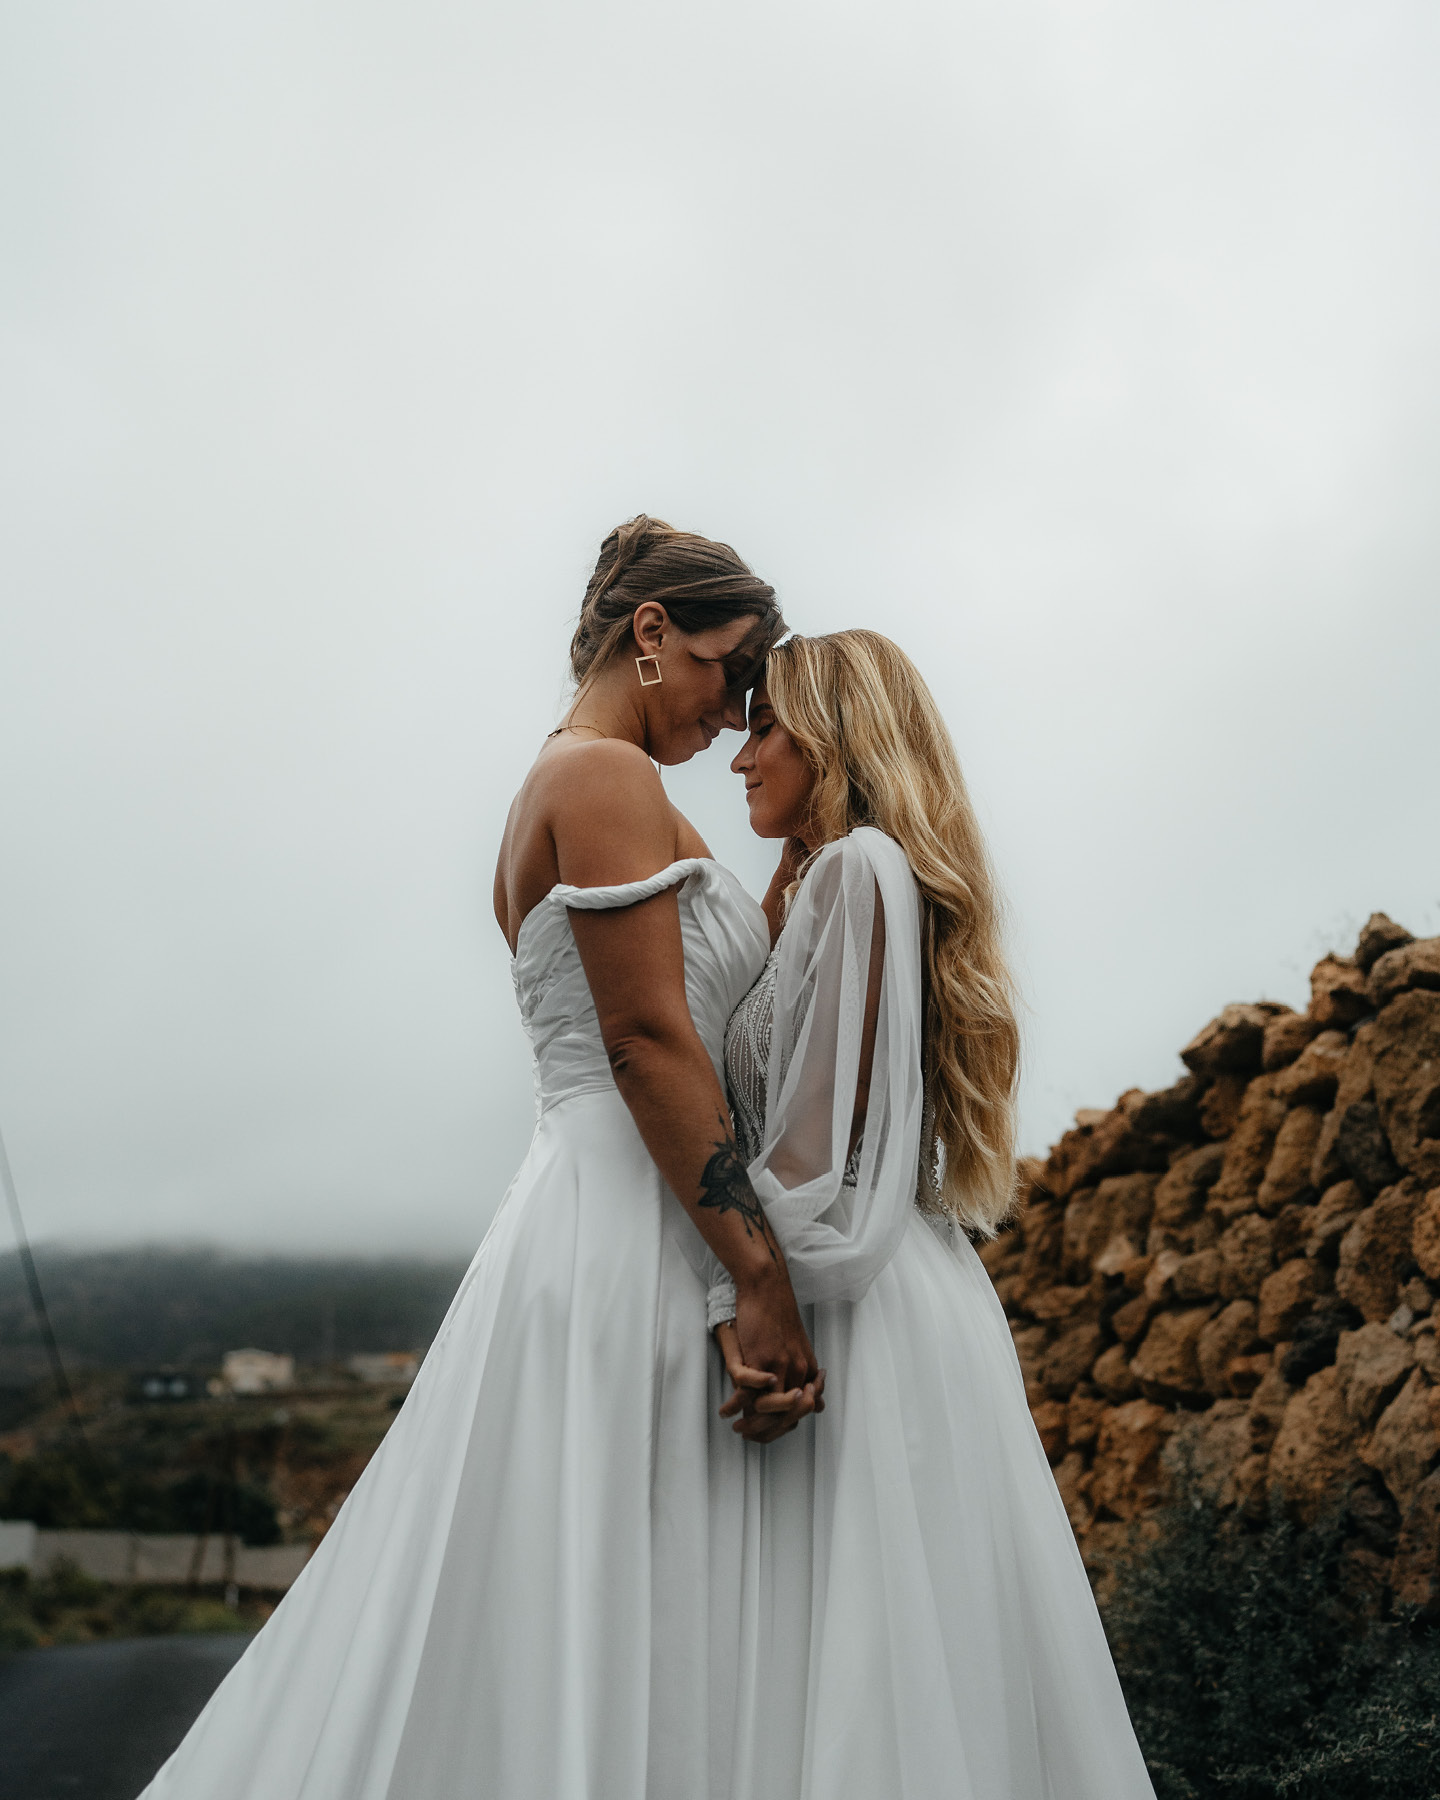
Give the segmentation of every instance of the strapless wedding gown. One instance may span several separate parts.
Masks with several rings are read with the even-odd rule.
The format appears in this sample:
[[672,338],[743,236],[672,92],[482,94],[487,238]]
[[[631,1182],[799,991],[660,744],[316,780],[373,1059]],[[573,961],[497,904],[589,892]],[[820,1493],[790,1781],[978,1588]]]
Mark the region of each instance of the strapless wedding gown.
[[[745,1447],[729,1431],[710,1432],[722,1381],[708,1332],[698,1233],[659,1175],[613,1082],[566,909],[622,906],[678,886],[690,1013],[719,1073],[726,1020],[765,962],[769,938],[762,911],[728,872],[707,859],[685,859],[640,884],[580,890],[558,886],[523,922],[514,963],[515,991],[534,1055],[537,1120],[534,1138],[394,1424],[300,1578],[150,1786],[144,1800],[708,1800],[717,1756],[714,1645],[735,1665],[726,1627],[736,1575]],[[716,1541],[711,1517],[730,1521]]]

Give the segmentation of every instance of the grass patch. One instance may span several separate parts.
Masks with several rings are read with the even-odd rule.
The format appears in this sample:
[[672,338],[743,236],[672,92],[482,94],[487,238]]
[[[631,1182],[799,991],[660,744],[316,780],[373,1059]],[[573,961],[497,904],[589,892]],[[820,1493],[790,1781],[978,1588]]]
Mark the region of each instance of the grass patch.
[[244,1597],[232,1608],[216,1594],[187,1592],[173,1588],[120,1585],[97,1581],[63,1560],[42,1577],[33,1578],[24,1570],[0,1571],[0,1651],[12,1651],[114,1638],[192,1633],[254,1632],[272,1612],[274,1602]]

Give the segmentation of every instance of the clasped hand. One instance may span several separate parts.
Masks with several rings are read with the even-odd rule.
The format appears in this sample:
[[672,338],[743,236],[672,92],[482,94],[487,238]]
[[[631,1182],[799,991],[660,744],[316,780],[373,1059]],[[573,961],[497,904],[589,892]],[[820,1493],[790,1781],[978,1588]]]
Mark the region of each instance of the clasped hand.
[[732,1393],[719,1410],[722,1417],[735,1419],[733,1430],[749,1441],[767,1444],[795,1429],[804,1417],[824,1410],[825,1370],[817,1369],[812,1377],[796,1387],[782,1390],[779,1376],[748,1365],[743,1358],[737,1326],[731,1321],[716,1326],[715,1333],[732,1387]]

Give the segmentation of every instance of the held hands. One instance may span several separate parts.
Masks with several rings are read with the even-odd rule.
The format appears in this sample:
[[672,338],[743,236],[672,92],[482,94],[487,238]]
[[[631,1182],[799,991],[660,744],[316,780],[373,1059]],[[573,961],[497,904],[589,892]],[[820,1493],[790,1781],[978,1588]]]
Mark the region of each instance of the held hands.
[[[796,1384],[782,1387],[781,1376],[746,1363],[736,1322],[725,1322],[714,1329],[734,1391],[720,1410],[720,1416],[734,1419],[734,1431],[751,1442],[768,1443],[793,1430],[810,1413],[824,1411],[825,1371],[817,1368],[810,1350],[803,1378],[787,1372]],[[810,1348],[797,1312],[795,1323],[808,1352]]]

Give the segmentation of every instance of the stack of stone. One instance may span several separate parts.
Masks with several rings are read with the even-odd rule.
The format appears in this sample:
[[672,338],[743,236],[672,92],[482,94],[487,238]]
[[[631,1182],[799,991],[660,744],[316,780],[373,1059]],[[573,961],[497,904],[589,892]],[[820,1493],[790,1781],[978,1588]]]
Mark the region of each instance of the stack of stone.
[[1403,1601],[1440,1611],[1440,1403],[1440,940],[1418,940],[1380,913],[1368,921],[1353,957],[1326,956],[1312,973],[1312,1001],[1303,1015],[1273,1002],[1229,1006],[1180,1053],[1189,1073],[1163,1093],[1126,1092],[1110,1112],[1083,1112],[1046,1161],[1023,1165],[1024,1203],[1015,1226],[981,1251],[1010,1319],[1033,1413],[1086,1559],[1099,1565],[1127,1526],[1154,1506],[1183,1462],[1218,1489],[1225,1504],[1257,1510],[1274,1494],[1305,1520],[1346,1509],[1350,1553],[1371,1580]]

